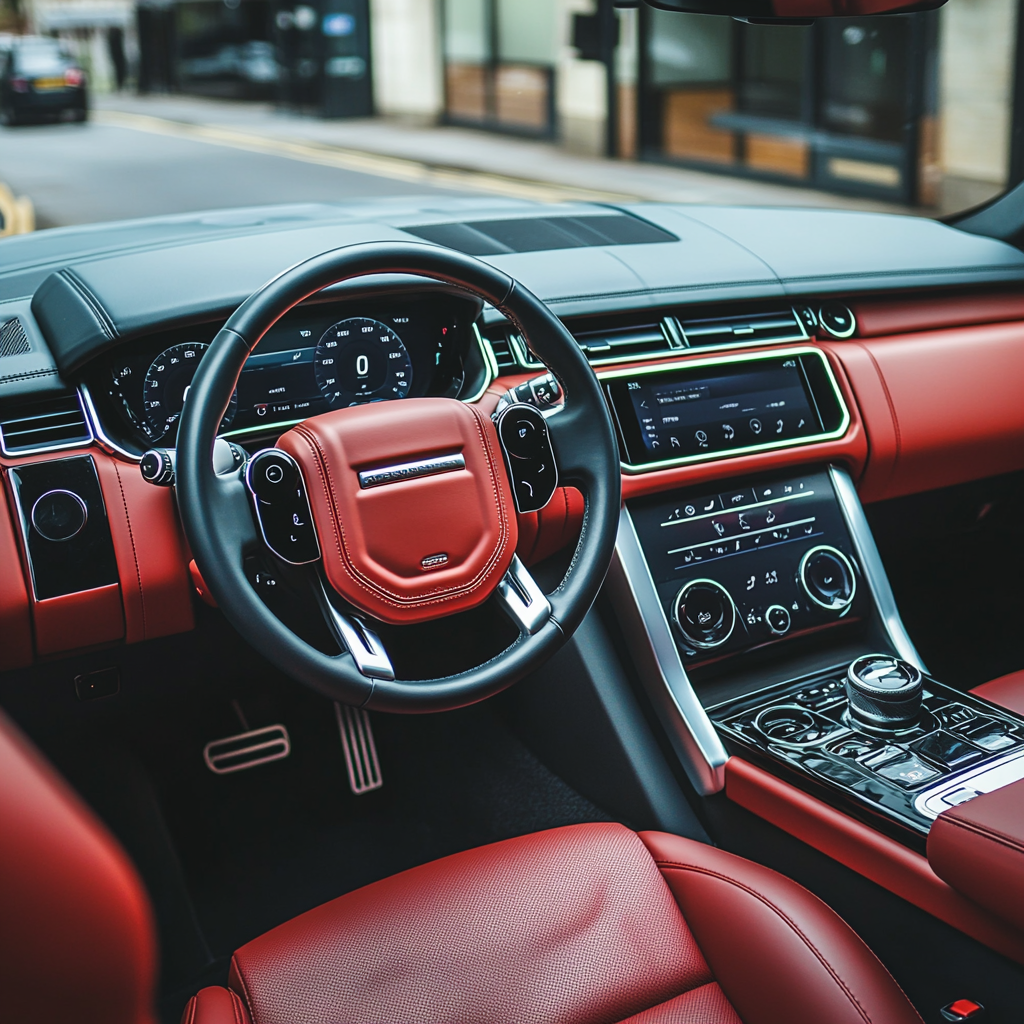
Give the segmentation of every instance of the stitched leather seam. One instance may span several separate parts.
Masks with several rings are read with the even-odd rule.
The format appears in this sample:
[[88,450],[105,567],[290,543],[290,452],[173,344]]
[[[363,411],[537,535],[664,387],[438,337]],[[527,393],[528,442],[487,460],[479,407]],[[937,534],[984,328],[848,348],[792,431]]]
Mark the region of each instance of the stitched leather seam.
[[183,1024],[194,1024],[198,999],[198,995],[192,997],[188,1004],[186,1012],[186,1017]]
[[326,501],[332,510],[331,520],[341,561],[351,579],[363,590],[397,609],[420,608],[449,603],[456,598],[472,594],[478,590],[492,572],[497,561],[502,557],[509,542],[509,526],[507,510],[503,509],[499,489],[494,476],[494,456],[480,422],[477,410],[470,408],[490,468],[492,495],[499,518],[500,530],[499,541],[487,562],[475,576],[467,583],[441,590],[435,590],[420,598],[406,598],[377,584],[358,570],[349,558],[344,537],[344,525],[336,514],[332,499],[333,484],[326,454],[315,435],[301,424],[294,428],[306,441],[316,460]]
[[740,889],[752,896],[778,915],[804,943],[817,959],[858,1012],[865,1024],[872,1024],[871,1018],[836,971],[794,921],[781,909],[762,894],[735,879],[709,869],[677,862],[656,860],[659,869],[671,869],[694,872],[716,878]]
[[106,311],[82,279],[70,268],[65,268],[60,274],[76,292],[87,306],[106,338],[111,341],[116,340],[119,335],[115,326]]
[[895,476],[902,454],[902,440],[900,427],[895,405],[886,379],[873,353],[865,345],[861,345],[862,350],[867,354],[875,369],[886,398],[893,424],[895,437],[895,456],[886,483],[886,487]]
[[242,1008],[241,1000],[239,998],[236,993],[229,991],[233,1015],[235,1020],[235,1024],[244,1024],[244,1018],[240,1012]]
[[946,823],[977,835],[982,838],[1010,849],[1016,853],[1024,855],[1024,843],[1015,838],[990,827],[958,818],[949,814],[945,819]]
[[39,369],[41,370],[25,371],[14,374],[5,374],[0,381],[0,385],[30,378],[46,376],[59,376],[58,370],[46,369]]
[[117,478],[122,500],[128,532],[132,550],[143,621],[143,637],[148,636],[148,624],[147,620],[145,594],[142,582],[137,549],[135,542],[121,475],[118,467],[115,461],[114,468]]
[[231,960],[231,964],[234,968],[234,972],[238,979],[242,987],[242,994],[251,1019],[255,1024],[256,1018],[253,1004],[245,977],[236,956],[232,956]]

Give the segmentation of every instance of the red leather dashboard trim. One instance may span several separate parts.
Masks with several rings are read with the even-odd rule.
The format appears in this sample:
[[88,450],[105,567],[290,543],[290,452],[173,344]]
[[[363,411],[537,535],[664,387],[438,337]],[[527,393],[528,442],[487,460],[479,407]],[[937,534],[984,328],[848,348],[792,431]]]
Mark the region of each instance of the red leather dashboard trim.
[[857,336],[862,337],[874,337],[943,328],[1024,320],[1024,295],[1018,291],[937,296],[909,296],[898,298],[853,300],[850,305],[857,321]]
[[35,626],[36,650],[41,657],[114,642],[125,637],[125,625],[121,597],[121,587],[117,584],[110,584],[103,587],[33,602],[32,609]]
[[28,590],[22,564],[16,530],[4,487],[0,486],[0,634],[3,638],[0,648],[0,672],[25,667],[33,662],[33,649]]
[[517,513],[518,535],[517,554],[526,565],[536,564],[569,544],[577,543],[582,527],[585,505],[582,494],[575,488],[557,488],[549,504],[536,513]]
[[726,795],[734,802],[886,889],[1011,959],[1024,965],[1024,935],[958,893],[934,873],[926,858],[740,758],[731,757],[726,765]]
[[172,489],[148,484],[141,476],[137,467],[96,454],[95,460],[109,520],[124,603],[125,641],[131,643],[190,630],[194,627],[186,553]]

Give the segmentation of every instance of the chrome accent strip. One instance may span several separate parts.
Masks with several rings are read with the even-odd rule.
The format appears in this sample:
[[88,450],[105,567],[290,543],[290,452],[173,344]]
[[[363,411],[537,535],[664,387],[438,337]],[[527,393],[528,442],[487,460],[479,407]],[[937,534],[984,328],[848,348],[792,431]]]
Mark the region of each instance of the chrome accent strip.
[[357,708],[335,702],[335,709],[351,792],[357,796],[380,788],[384,784],[369,714],[364,708]]
[[301,418],[293,420],[267,422],[255,426],[226,431],[218,436],[226,439],[241,438],[279,431],[283,432],[305,421]]
[[[656,322],[669,346],[665,349],[631,354],[614,354],[592,359],[584,350],[584,354],[591,366],[614,366],[639,362],[648,362],[666,357],[673,357],[688,350],[681,334],[672,324],[674,317],[664,316]],[[510,348],[519,366],[527,370],[547,370],[546,365],[533,357],[520,334],[511,330],[507,335]],[[760,346],[765,342],[758,342]]]
[[437,457],[370,470],[358,472],[358,477],[361,488],[366,489],[417,478],[465,469],[465,457],[460,453]]
[[933,821],[944,809],[954,805],[942,803],[941,796],[963,789],[975,789],[978,795],[991,792],[1018,781],[1024,777],[1024,750],[1018,748],[1000,758],[971,768],[953,777],[948,776],[939,783],[924,790],[915,797],[914,808],[925,817]]
[[848,473],[840,467],[830,465],[829,474],[860,565],[889,639],[899,656],[927,674],[927,669],[912,642],[900,617],[887,575],[854,485]]
[[761,360],[805,356],[814,356],[822,361],[827,377],[843,415],[840,426],[835,430],[801,438],[769,442],[726,451],[689,456],[638,465],[621,462],[622,471],[628,474],[640,474],[691,463],[724,460],[751,453],[798,447],[840,438],[846,433],[851,421],[850,414],[828,360],[823,351],[814,347],[785,348],[768,352],[745,353],[701,359],[678,359],[638,370],[627,369],[597,372],[598,379],[602,382],[628,376],[655,376],[683,368],[726,365]]
[[129,461],[137,463],[141,462],[142,456],[126,449],[110,438],[103,427],[88,386],[84,382],[78,386],[78,390],[86,421],[95,441],[110,454],[119,456]]
[[[278,724],[211,741],[203,749],[203,759],[208,769],[217,774],[227,774],[288,757],[291,751],[290,739],[285,725]],[[252,755],[250,759],[236,764],[229,762],[247,755]],[[243,740],[251,741],[246,745],[241,747],[232,746]]]
[[90,447],[95,439],[95,432],[86,411],[80,391],[76,388],[75,395],[88,437],[83,439],[46,446],[41,446],[10,451],[6,445],[2,428],[0,426],[0,453],[9,458],[19,458],[59,451],[86,448]]
[[724,768],[728,755],[716,730],[690,683],[628,510],[624,507],[620,513],[618,533],[608,579],[609,594],[616,608],[641,681],[647,690],[687,775],[699,794],[708,795],[722,791],[725,783]]
[[[816,604],[829,611],[842,612],[849,608],[853,603],[857,592],[856,574],[846,555],[831,545],[821,544],[808,549],[801,558],[798,568],[798,579],[806,595]],[[813,594],[806,580],[806,565],[812,556],[823,551],[835,556],[845,567],[850,576],[851,586],[851,592],[849,598],[840,605],[826,604]]]
[[499,604],[506,613],[519,627],[521,631],[529,635],[535,634],[548,619],[551,613],[551,604],[517,555],[513,555],[509,568],[496,590],[496,596]]
[[324,583],[318,574],[314,592],[329,627],[341,647],[351,655],[360,673],[368,679],[395,680],[395,672],[385,649],[377,634],[358,617],[346,615],[338,611],[330,600]]
[[486,373],[484,382],[475,394],[461,399],[464,403],[471,404],[479,401],[493,382],[499,375],[499,369],[496,358],[490,345],[483,337],[476,322],[470,326],[484,362]]
[[[725,643],[732,635],[735,630],[735,626],[740,617],[734,601],[726,588],[716,581],[708,578],[697,578],[686,582],[679,590],[673,602],[673,615],[680,630],[684,635],[687,641],[695,647],[704,650],[714,649]],[[728,632],[721,640],[710,643],[695,640],[686,633],[679,621],[680,603],[690,588],[697,584],[711,584],[727,597],[733,614],[732,623]]]

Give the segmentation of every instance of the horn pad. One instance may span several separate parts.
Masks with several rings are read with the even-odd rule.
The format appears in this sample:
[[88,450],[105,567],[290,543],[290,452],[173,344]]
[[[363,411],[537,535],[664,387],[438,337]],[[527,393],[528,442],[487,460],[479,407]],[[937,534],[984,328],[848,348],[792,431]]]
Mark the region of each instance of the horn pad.
[[277,446],[292,455],[302,469],[323,556],[325,574],[332,587],[355,608],[389,624],[409,624],[449,615],[480,605],[497,586],[510,565],[518,539],[513,500],[493,423],[477,408],[452,399],[422,398],[349,407],[311,418],[282,435]]

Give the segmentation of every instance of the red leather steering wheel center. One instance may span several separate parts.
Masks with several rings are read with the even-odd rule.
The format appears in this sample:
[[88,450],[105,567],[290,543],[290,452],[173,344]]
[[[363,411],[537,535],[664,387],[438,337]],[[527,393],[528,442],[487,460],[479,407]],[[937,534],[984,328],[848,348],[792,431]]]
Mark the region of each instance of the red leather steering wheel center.
[[305,478],[328,581],[339,594],[361,611],[389,623],[408,625],[476,607],[490,595],[509,567],[518,540],[514,504],[491,419],[473,407],[451,399],[425,398],[352,407],[313,417],[284,434],[277,445],[296,459]]

